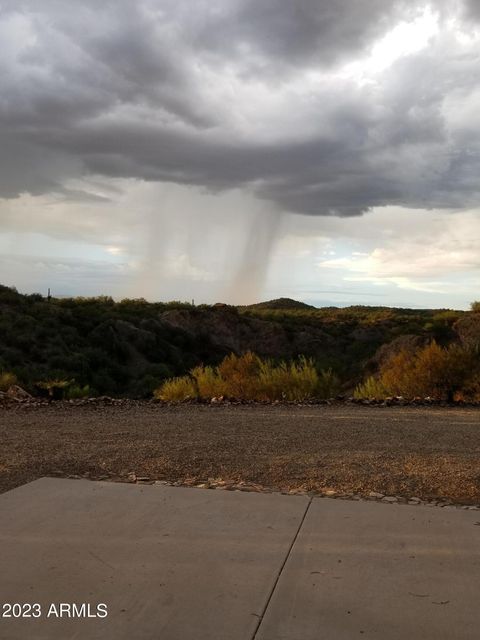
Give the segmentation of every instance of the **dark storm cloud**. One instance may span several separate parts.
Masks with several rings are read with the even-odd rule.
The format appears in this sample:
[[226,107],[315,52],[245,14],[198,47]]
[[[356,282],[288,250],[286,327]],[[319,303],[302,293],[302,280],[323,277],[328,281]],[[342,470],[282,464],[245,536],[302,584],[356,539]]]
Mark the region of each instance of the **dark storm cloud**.
[[[282,209],[315,215],[358,215],[374,206],[393,204],[414,207],[465,207],[479,204],[480,138],[478,127],[452,119],[450,98],[468,102],[480,80],[475,51],[463,51],[442,34],[426,49],[396,62],[372,85],[335,77],[340,65],[366,53],[369,46],[401,20],[411,20],[425,8],[425,2],[337,1],[224,0],[220,2],[123,1],[67,3],[53,0],[35,1],[0,2],[0,83],[0,195],[9,199],[20,193],[59,192],[76,199],[82,195],[64,185],[68,179],[91,174],[198,185],[214,191],[245,186]],[[308,69],[329,76],[329,80],[301,80]],[[297,82],[291,93],[284,86]]]
[[260,56],[259,67],[272,66],[277,69],[281,65],[292,67],[299,65],[330,65],[360,51],[368,46],[374,38],[385,33],[400,17],[404,19],[416,16],[423,4],[399,0],[387,2],[383,0],[338,0],[332,1],[300,0],[286,2],[282,0],[240,0],[236,2],[227,2],[228,10],[214,13],[209,22],[199,30],[198,41],[209,49],[216,48],[222,51],[242,55],[248,50]]

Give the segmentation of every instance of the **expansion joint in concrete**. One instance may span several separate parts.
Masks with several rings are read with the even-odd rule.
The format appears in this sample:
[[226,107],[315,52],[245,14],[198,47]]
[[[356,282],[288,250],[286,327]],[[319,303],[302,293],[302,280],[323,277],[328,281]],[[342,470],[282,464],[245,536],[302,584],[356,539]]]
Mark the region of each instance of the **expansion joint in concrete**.
[[281,565],[271,590],[267,598],[265,605],[259,618],[256,627],[252,636],[252,640],[256,640],[259,631],[265,615],[276,589],[284,569],[294,547],[303,525],[314,497],[312,495],[309,500],[289,548]]

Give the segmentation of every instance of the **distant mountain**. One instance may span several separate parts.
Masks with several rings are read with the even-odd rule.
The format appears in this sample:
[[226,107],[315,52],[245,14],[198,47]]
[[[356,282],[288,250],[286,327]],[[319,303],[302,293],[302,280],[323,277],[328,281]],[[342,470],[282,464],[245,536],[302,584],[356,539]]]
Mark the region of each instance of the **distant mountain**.
[[282,297],[281,298],[245,306],[244,308],[253,309],[286,309],[290,310],[295,309],[315,309],[316,307],[290,298]]

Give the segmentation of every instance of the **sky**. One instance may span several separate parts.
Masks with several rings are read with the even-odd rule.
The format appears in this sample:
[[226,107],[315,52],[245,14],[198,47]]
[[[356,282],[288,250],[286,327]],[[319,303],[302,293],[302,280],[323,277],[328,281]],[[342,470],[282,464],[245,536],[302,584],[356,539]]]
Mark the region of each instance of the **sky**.
[[75,0],[0,0],[0,282],[26,293],[47,291],[50,286],[54,295],[88,295],[245,304],[285,296],[320,306],[357,304],[410,307],[466,308],[480,296],[480,4],[475,0],[151,0]]

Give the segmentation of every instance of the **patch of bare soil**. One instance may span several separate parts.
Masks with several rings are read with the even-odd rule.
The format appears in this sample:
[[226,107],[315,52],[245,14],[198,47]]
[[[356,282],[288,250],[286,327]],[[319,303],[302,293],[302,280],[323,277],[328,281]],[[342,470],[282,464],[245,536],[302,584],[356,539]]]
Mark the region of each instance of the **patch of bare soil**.
[[129,403],[112,406],[73,406],[66,403],[54,403],[49,406],[21,405],[0,409],[0,491],[5,491],[40,477],[53,475],[124,481],[166,481],[174,483],[227,487],[238,484],[275,490],[368,495],[371,491],[386,495],[443,500],[467,504],[480,504],[480,409],[435,407],[289,406],[261,406],[195,405],[165,406],[147,403]]

